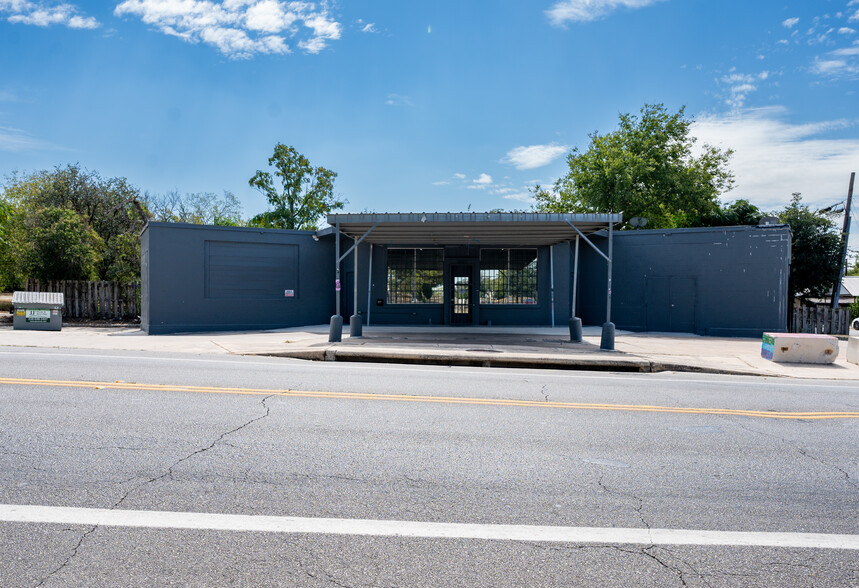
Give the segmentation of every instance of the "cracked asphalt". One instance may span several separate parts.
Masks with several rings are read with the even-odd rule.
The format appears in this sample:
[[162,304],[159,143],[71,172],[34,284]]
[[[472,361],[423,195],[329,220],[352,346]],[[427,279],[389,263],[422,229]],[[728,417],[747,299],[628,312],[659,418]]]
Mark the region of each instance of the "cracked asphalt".
[[[415,403],[368,400],[0,384],[0,503],[118,509],[473,523],[858,534],[859,530],[859,420],[778,420],[733,416]],[[859,558],[856,551],[724,546],[573,544],[453,539],[285,534],[0,522],[0,585],[5,586],[572,586],[859,586]],[[495,369],[305,363],[293,360],[158,354],[6,349],[0,358],[1,377],[375,393],[786,411],[851,411],[859,407],[859,389],[836,382],[664,374],[609,374]]]

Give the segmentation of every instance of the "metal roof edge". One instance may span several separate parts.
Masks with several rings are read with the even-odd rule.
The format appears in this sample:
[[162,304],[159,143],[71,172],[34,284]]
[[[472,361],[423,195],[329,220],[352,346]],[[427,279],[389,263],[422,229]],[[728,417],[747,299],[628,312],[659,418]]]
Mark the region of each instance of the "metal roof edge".
[[150,227],[157,228],[170,228],[194,230],[212,230],[265,232],[310,235],[314,234],[318,231],[306,230],[284,229],[257,227],[250,227],[223,225],[213,225],[190,223],[153,222],[148,223],[144,230]]
[[[702,233],[710,232],[733,231],[735,232],[742,231],[772,230],[776,229],[789,231],[789,225],[782,224],[776,225],[734,225],[707,227],[695,227],[652,229],[646,229],[624,230],[614,232],[614,237],[638,234],[666,234],[664,233],[679,234]],[[600,236],[606,231],[601,230],[592,234]]]
[[531,212],[527,213],[507,212],[503,213],[451,212],[444,213],[434,212],[409,212],[407,213],[328,213],[327,222],[332,225],[339,223],[437,223],[484,222],[488,223],[501,222],[556,222],[560,223],[569,221],[590,222],[622,222],[622,213],[547,213]]

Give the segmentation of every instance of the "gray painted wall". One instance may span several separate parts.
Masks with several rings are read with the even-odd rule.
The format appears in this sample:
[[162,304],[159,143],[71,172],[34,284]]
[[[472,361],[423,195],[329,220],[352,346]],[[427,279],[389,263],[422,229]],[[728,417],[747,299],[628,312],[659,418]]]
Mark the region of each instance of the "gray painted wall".
[[[730,227],[614,232],[614,245],[612,320],[619,329],[638,331],[662,331],[691,332],[703,335],[759,337],[763,331],[783,331],[787,329],[788,282],[791,238],[789,227]],[[606,262],[586,245],[582,243],[579,313],[585,324],[602,324],[605,320]],[[608,239],[603,235],[592,239],[605,253]]]
[[[333,242],[330,238],[314,242],[311,231],[293,231],[163,223],[150,223],[141,235],[142,295],[141,328],[150,334],[198,331],[278,328],[327,323],[334,307]],[[294,295],[286,297],[286,290],[292,290]]]

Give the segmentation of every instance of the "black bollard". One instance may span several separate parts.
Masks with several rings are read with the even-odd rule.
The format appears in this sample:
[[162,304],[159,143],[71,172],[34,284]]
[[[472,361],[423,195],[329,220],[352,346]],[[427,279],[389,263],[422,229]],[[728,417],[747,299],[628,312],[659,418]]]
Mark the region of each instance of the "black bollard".
[[602,332],[600,348],[602,350],[614,350],[615,346],[615,325],[611,322],[605,322],[602,327]]
[[577,343],[582,342],[582,322],[580,318],[576,317],[572,317],[569,321],[570,339],[571,342],[575,342]]
[[341,342],[342,337],[342,333],[343,319],[340,315],[333,315],[330,320],[329,335],[328,342]]
[[359,314],[355,314],[350,317],[350,337],[356,338],[357,337],[362,337],[362,318]]

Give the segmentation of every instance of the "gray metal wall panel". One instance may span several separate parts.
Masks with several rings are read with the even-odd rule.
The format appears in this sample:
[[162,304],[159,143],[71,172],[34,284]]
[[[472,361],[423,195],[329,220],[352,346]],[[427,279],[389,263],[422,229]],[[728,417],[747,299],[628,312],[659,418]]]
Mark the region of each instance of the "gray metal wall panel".
[[[612,319],[619,329],[638,331],[691,331],[702,335],[758,337],[764,330],[785,330],[787,326],[787,282],[790,254],[790,233],[787,227],[721,227],[717,228],[615,232]],[[580,282],[580,314],[585,324],[601,324],[605,319],[606,263],[588,247],[582,250]],[[591,238],[604,252],[608,241],[603,235]]]
[[[327,323],[334,307],[333,286],[333,239],[314,241],[310,232],[160,223],[150,223],[144,234],[142,259],[148,259],[148,271],[143,274],[144,312],[148,318],[142,326],[149,334],[180,332],[279,328]],[[231,258],[227,265],[236,266],[246,262],[245,271],[207,272],[207,250],[213,242],[221,253],[229,249]],[[242,294],[242,280],[255,281],[255,286]],[[285,297],[285,289],[294,289],[295,297]],[[219,296],[207,296],[207,279],[210,293],[215,292]]]

